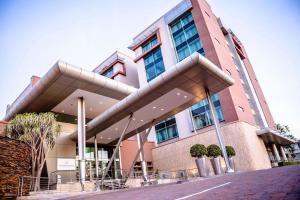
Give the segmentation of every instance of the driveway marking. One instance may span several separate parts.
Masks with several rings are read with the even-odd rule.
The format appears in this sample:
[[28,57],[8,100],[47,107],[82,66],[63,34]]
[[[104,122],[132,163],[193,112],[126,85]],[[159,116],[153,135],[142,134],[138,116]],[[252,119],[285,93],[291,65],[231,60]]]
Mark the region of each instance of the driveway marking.
[[208,189],[203,190],[203,191],[192,194],[182,197],[175,199],[176,200],[182,200],[195,196],[209,191],[215,189],[226,186],[227,185],[231,184],[231,182],[229,182],[216,186],[212,187]]

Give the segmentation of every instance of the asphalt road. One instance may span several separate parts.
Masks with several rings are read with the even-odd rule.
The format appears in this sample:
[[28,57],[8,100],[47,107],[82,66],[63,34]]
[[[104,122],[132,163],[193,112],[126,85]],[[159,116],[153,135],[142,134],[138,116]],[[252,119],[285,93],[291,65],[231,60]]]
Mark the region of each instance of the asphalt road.
[[300,200],[300,165],[296,166],[290,166],[265,170],[254,171],[250,172],[236,173],[195,181],[186,182],[179,184],[159,185],[147,187],[131,189],[109,193],[103,194],[87,194],[69,198],[71,200],[77,200],[81,199],[92,200],[158,200],[185,200],[183,199],[192,200],[209,199],[214,200],[251,199],[267,200],[270,199],[275,200],[279,199]]

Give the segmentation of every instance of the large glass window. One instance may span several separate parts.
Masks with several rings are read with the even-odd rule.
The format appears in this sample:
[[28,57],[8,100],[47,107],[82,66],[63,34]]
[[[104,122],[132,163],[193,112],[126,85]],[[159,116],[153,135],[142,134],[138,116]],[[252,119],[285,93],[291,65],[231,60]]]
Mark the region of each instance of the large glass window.
[[110,78],[112,78],[114,74],[113,69],[113,67],[112,67],[106,71],[104,72],[106,73],[101,74],[104,76]]
[[201,43],[192,15],[189,11],[181,17],[170,24],[170,26],[175,46],[179,62],[180,61],[182,60],[196,51],[204,55],[204,50]]
[[155,125],[155,129],[157,138],[157,143],[161,143],[168,140],[178,137],[178,133],[177,129],[176,120],[174,116],[171,117]]
[[152,38],[152,39],[142,46],[142,51],[143,53],[147,51],[157,44],[158,42],[156,35],[155,37]]
[[161,49],[159,48],[154,51],[150,53],[146,56],[144,58],[144,62],[146,71],[147,81],[150,81],[165,71],[165,69],[161,52]]
[[[192,114],[194,122],[195,125],[197,129],[203,128],[213,124],[212,118],[211,115],[211,110],[209,109],[208,100],[206,99],[204,100],[199,102],[191,107]],[[219,121],[224,121],[224,117],[219,99],[218,95],[216,94],[212,96],[212,100],[214,105],[216,109],[216,113]]]

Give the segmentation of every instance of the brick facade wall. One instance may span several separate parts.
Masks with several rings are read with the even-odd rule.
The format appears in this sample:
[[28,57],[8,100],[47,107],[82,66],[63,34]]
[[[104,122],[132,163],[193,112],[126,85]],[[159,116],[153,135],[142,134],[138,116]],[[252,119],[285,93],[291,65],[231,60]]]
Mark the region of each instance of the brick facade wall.
[[[20,141],[0,136],[0,200],[4,196],[13,196],[17,195],[17,190],[19,182],[19,176],[31,176],[30,168],[31,156],[31,152],[30,147],[26,144]],[[29,192],[27,187],[23,187],[23,195],[27,195]]]
[[[218,20],[205,0],[191,0],[193,7],[192,12],[199,35],[207,58],[222,69],[226,73],[230,72],[230,76],[235,80],[235,84],[219,93],[224,117],[226,122],[243,121],[252,125],[256,125],[255,119],[251,110],[251,107],[248,100],[241,81],[229,48],[226,43],[226,39],[219,25]],[[253,84],[257,92],[269,125],[271,127],[273,127],[274,121],[267,105],[261,89],[258,83]],[[244,61],[247,68],[251,72],[251,77],[255,76],[253,69],[247,57]],[[240,107],[244,109],[239,109]]]

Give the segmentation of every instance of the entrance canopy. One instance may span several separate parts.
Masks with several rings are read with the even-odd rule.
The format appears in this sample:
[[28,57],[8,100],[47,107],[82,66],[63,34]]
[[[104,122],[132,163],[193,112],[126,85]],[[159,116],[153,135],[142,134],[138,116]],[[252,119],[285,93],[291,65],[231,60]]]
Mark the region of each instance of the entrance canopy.
[[[128,138],[148,128],[153,122],[157,123],[186,109],[198,102],[206,98],[206,90],[213,94],[218,92],[234,84],[233,79],[210,61],[198,53],[194,53],[166,71],[147,84],[135,91],[125,98],[115,104],[96,117],[86,125],[86,139],[92,142],[91,138],[97,135],[97,142],[105,144],[115,144],[119,138],[127,122],[130,115],[133,114],[133,120],[130,124],[126,132],[124,139]],[[73,140],[77,139],[77,132],[74,132],[71,136]]]
[[[19,113],[30,112],[39,112],[52,111],[61,113],[65,113],[71,115],[77,115],[76,106],[71,107],[72,103],[76,103],[79,96],[88,96],[90,102],[102,102],[104,106],[110,106],[137,90],[133,87],[89,71],[82,69],[61,61],[58,61],[36,84],[28,86],[13,103],[12,105],[8,107],[4,120],[7,121]],[[103,108],[94,109],[93,111],[89,110],[89,115],[86,117],[93,118],[98,113],[103,111]],[[96,108],[102,106],[97,104]]]
[[291,139],[287,138],[279,134],[278,131],[276,131],[272,129],[268,128],[265,128],[257,131],[257,135],[261,137],[263,140],[265,144],[276,144],[284,146],[287,145],[295,143],[296,142]]

